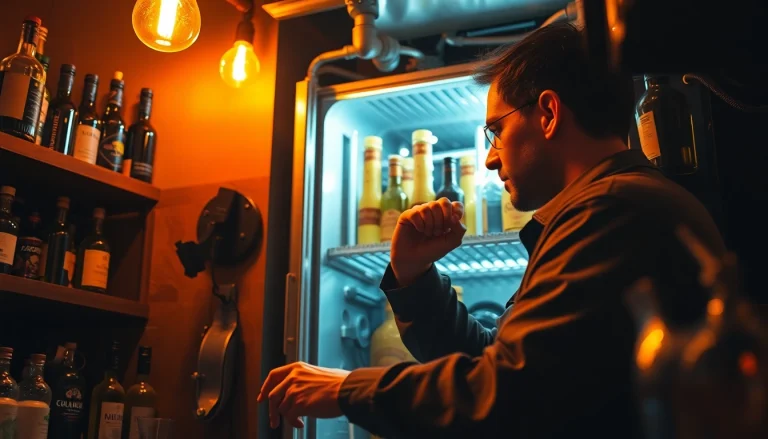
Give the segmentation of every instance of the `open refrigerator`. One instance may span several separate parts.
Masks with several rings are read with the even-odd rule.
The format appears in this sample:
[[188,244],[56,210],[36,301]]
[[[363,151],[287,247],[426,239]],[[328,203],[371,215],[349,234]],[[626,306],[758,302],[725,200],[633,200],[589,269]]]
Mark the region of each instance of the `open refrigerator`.
[[[313,79],[297,83],[296,101],[289,271],[287,275],[283,348],[287,362],[303,361],[322,366],[351,370],[369,365],[371,336],[384,319],[386,298],[378,286],[389,259],[389,243],[357,245],[358,201],[362,192],[363,138],[370,135],[382,137],[383,187],[387,182],[387,155],[406,154],[411,148],[411,133],[417,129],[428,129],[438,138],[433,150],[435,191],[441,186],[442,158],[474,155],[477,164],[478,208],[478,225],[482,224],[480,187],[488,176],[483,165],[488,147],[483,132],[488,88],[473,81],[472,72],[476,65],[470,63],[319,88]],[[501,310],[518,288],[528,257],[515,231],[465,237],[462,245],[437,263],[438,270],[451,276],[453,283],[463,288],[463,300],[468,309],[491,315],[494,307]],[[310,420],[306,428],[298,431],[285,426],[284,437],[305,438],[368,438],[370,434],[340,418],[327,420]]]

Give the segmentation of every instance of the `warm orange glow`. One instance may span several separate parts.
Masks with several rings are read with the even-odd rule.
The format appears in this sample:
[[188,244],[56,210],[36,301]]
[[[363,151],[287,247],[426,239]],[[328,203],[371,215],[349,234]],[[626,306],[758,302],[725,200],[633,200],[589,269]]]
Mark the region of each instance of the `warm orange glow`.
[[743,375],[751,377],[757,374],[758,368],[758,364],[756,356],[751,352],[747,351],[740,354],[739,359],[739,367]]
[[201,16],[196,0],[137,0],[132,13],[132,22],[134,31],[139,39],[148,47],[161,52],[176,52],[186,49],[195,42],[199,34],[201,26]]
[[649,328],[646,335],[641,341],[637,351],[636,358],[637,367],[643,370],[649,369],[653,364],[656,358],[658,352],[662,345],[665,334],[664,328],[656,324],[651,324],[655,328]]
[[718,298],[714,298],[709,301],[707,307],[707,311],[710,316],[718,316],[722,314],[724,309],[724,304],[722,300]]
[[260,63],[258,58],[254,53],[252,44],[242,40],[238,40],[234,44],[222,57],[220,61],[220,76],[225,83],[235,88],[239,88],[253,81],[253,79],[260,71]]

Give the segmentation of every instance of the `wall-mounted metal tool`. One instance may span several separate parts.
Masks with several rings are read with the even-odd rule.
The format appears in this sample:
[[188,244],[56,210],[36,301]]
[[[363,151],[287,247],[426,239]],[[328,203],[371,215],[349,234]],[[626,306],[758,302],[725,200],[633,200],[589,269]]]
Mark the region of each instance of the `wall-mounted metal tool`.
[[240,337],[237,303],[238,290],[234,282],[219,284],[216,278],[216,266],[233,266],[243,262],[260,249],[263,233],[263,224],[260,211],[249,198],[233,190],[220,188],[218,194],[207,203],[198,219],[197,234],[198,242],[176,242],[177,252],[188,277],[195,277],[206,268],[206,262],[211,264],[212,293],[217,299],[212,324],[204,328],[198,357],[196,370],[192,375],[196,392],[196,417],[201,420],[210,420],[222,412],[231,394]]

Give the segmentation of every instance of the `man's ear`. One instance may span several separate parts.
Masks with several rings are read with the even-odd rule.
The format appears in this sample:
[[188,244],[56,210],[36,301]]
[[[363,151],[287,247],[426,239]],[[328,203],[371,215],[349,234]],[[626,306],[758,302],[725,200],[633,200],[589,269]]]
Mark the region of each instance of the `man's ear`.
[[540,95],[537,104],[542,114],[540,121],[540,126],[545,138],[549,140],[555,136],[561,124],[563,113],[563,107],[559,96],[554,90],[545,90]]

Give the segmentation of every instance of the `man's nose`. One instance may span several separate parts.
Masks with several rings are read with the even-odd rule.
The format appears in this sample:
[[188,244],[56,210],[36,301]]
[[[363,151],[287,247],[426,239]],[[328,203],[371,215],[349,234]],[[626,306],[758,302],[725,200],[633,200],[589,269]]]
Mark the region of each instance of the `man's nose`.
[[492,147],[490,147],[485,163],[486,168],[490,170],[494,170],[499,169],[501,164],[498,153],[496,149]]

